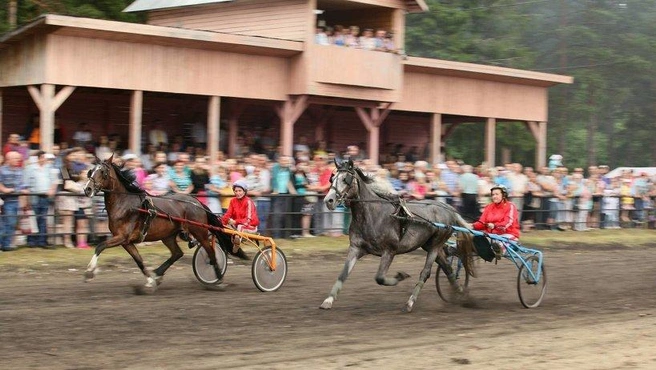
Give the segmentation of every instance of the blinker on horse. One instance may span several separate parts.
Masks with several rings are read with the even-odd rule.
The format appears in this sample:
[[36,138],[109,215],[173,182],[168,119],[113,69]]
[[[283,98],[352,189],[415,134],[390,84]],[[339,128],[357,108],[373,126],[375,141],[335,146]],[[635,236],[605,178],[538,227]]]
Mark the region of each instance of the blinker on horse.
[[[132,179],[123,174],[120,167],[113,163],[113,157],[98,163],[89,171],[88,180],[84,188],[85,196],[92,197],[102,190],[109,221],[109,226],[112,236],[96,246],[94,255],[88,265],[85,276],[88,281],[96,276],[99,256],[105,249],[120,245],[128,252],[147,279],[146,288],[157,288],[168,268],[184,254],[175,239],[183,230],[194,237],[205,250],[218,277],[222,276],[216,258],[214,249],[210,242],[210,231],[216,238],[221,248],[232,254],[232,244],[229,235],[214,228],[208,229],[197,224],[223,227],[221,221],[205,206],[195,198],[186,194],[176,194],[154,197],[133,184]],[[143,260],[134,243],[160,240],[170,250],[171,256],[152,272],[144,266]],[[194,220],[194,224],[177,221],[173,218],[153,217],[141,211],[146,198],[151,202],[152,207],[160,214],[165,214],[179,219]],[[149,226],[144,226],[145,222],[150,222]]]
[[[384,193],[376,187],[375,180],[365,174],[349,160],[344,162],[335,161],[337,169],[331,180],[331,187],[323,202],[332,211],[341,202],[350,207],[352,215],[349,231],[349,246],[346,261],[341,273],[334,284],[329,295],[319,307],[323,309],[330,309],[358,259],[368,254],[382,257],[374,280],[380,285],[393,286],[410,276],[404,272],[399,272],[393,276],[387,276],[388,270],[395,256],[413,251],[420,247],[427,252],[426,260],[415,287],[404,308],[407,313],[411,311],[424,284],[430,276],[433,262],[437,262],[447,273],[454,292],[462,293],[463,289],[456,280],[446,259],[444,248],[446,242],[452,234],[452,230],[433,226],[432,222],[467,227],[467,224],[454,208],[442,202],[404,202],[396,195]],[[458,243],[458,252],[466,270],[470,275],[474,274],[473,263],[474,245],[470,235],[462,234]]]

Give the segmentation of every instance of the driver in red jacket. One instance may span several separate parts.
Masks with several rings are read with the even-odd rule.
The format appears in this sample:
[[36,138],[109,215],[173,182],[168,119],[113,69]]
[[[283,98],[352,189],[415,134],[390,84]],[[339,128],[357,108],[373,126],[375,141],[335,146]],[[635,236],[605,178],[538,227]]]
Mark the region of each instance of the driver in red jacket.
[[[491,188],[491,194],[492,202],[485,207],[479,220],[472,224],[473,229],[484,231],[491,234],[496,234],[511,240],[515,241],[519,240],[520,232],[518,217],[518,211],[515,205],[508,200],[508,192],[506,186],[497,184]],[[501,255],[505,254],[504,246],[500,245],[497,253]]]
[[[236,196],[230,201],[228,209],[222,218],[222,223],[240,231],[251,233],[256,233],[259,223],[259,219],[257,215],[255,203],[247,196],[248,186],[246,182],[242,180],[238,180],[231,186]],[[241,239],[237,234],[233,238],[233,252],[236,254],[240,247]]]

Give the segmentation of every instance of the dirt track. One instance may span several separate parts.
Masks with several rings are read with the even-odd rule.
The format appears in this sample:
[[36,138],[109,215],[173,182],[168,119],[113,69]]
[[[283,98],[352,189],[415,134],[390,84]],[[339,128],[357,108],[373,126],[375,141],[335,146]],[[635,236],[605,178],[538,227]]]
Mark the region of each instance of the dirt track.
[[289,255],[289,276],[281,291],[261,294],[251,282],[250,265],[229,265],[226,280],[230,285],[223,291],[206,291],[194,279],[188,256],[173,267],[155,295],[140,296],[133,293],[133,287],[144,282],[127,255],[118,265],[106,266],[93,283],[82,283],[82,271],[69,271],[65,268],[0,272],[0,344],[3,368],[92,369],[136,368],[205,369],[240,368],[276,369],[353,368],[386,369],[412,368],[481,369],[585,369],[656,368],[656,283],[655,248],[605,248],[601,250],[545,250],[549,285],[547,296],[541,307],[529,311],[520,305],[515,288],[517,269],[508,262],[479,264],[479,276],[472,285],[473,307],[449,306],[439,300],[431,277],[411,314],[400,312],[411,291],[426,254],[418,253],[397,257],[390,272],[405,271],[413,276],[395,287],[379,287],[373,280],[379,259],[368,256],[358,263],[331,311],[318,310],[342,266],[344,255]]

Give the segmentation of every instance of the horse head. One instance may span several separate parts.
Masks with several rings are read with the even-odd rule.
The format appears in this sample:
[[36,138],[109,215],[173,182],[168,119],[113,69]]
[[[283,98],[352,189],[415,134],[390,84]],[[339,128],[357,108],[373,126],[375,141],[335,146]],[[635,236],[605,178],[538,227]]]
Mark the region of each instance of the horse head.
[[330,181],[331,185],[329,191],[325,197],[324,202],[329,210],[333,210],[341,203],[347,200],[355,198],[358,193],[357,169],[351,159],[342,162],[335,159],[336,171],[332,176]]
[[104,161],[97,161],[93,168],[90,169],[87,174],[87,181],[84,187],[84,192],[87,197],[92,197],[101,191],[109,191],[113,188],[112,181],[112,167],[113,155]]

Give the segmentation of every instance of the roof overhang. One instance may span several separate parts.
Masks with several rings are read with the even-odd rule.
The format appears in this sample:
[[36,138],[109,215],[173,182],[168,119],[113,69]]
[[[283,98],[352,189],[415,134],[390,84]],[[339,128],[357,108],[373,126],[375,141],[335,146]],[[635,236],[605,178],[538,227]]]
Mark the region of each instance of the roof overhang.
[[[134,12],[156,10],[181,7],[236,1],[237,0],[136,0],[122,11],[127,12]],[[409,13],[419,13],[427,11],[428,7],[424,0],[400,0],[399,3],[403,4]],[[340,0],[344,3],[363,3],[369,5],[376,5],[377,1],[373,0]],[[381,4],[385,4],[383,1]]]
[[47,14],[40,17],[20,28],[3,35],[0,39],[0,48],[5,48],[29,36],[40,33],[53,33],[72,36],[106,39],[126,42],[145,43],[179,47],[198,48],[248,54],[289,57],[301,53],[304,48],[303,42],[252,36],[238,35],[215,32],[121,22]]
[[573,83],[573,77],[561,75],[508,68],[469,63],[458,62],[434,59],[414,57],[408,57],[404,64],[404,70],[408,72],[413,72],[444,75],[449,76],[481,79],[500,82],[517,83],[527,85],[546,87],[550,87],[559,84],[569,84]]
[[127,12],[134,12],[154,10],[189,6],[225,2],[230,2],[236,0],[136,0],[122,11]]
[[409,13],[420,13],[428,11],[428,7],[424,0],[404,0],[405,5],[406,3],[406,8]]

